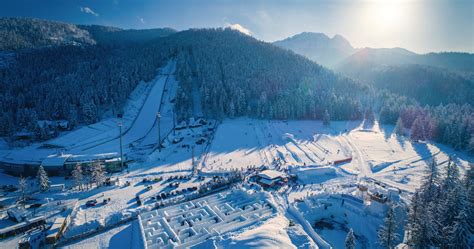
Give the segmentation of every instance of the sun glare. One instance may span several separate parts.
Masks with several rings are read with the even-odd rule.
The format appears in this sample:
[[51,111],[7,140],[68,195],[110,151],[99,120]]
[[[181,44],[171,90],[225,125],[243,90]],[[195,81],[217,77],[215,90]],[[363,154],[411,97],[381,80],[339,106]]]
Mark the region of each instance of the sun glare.
[[406,18],[408,17],[406,14],[405,1],[381,0],[371,2],[365,17],[375,26],[373,27],[381,30],[390,29],[397,29],[403,27],[406,23]]

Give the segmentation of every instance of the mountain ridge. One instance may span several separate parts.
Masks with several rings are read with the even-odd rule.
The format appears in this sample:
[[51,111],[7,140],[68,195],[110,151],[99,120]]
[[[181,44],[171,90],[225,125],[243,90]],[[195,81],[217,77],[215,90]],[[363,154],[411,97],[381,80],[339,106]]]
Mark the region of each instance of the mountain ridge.
[[169,28],[139,29],[125,29],[114,27],[98,25],[81,25],[57,21],[46,20],[33,18],[2,17],[0,20],[0,51],[16,51],[24,49],[33,49],[51,46],[57,46],[72,45],[83,46],[109,43],[128,42],[143,42],[166,36],[176,32],[176,30]]
[[276,41],[272,43],[279,47],[291,50],[327,67],[331,67],[340,60],[355,52],[356,50],[350,43],[350,42],[341,35],[337,34],[331,38],[324,33],[304,32],[282,40]]

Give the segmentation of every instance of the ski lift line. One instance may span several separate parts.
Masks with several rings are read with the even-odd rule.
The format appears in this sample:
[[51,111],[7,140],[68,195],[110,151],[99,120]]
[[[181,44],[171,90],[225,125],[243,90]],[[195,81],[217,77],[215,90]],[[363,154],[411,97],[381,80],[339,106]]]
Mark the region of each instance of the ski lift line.
[[323,158],[316,153],[316,151],[310,149],[307,144],[304,144],[305,147],[310,151],[311,151],[312,154],[321,161],[325,160],[323,159],[325,158]]
[[210,150],[212,146],[212,143],[217,132],[217,130],[219,123],[220,122],[216,121],[214,123],[213,131],[214,130],[205,147],[200,155],[197,159],[196,168],[198,170],[202,168],[206,161],[207,161]]
[[[292,139],[290,142],[292,144],[305,155],[306,158],[313,163],[316,163],[316,161],[311,157],[309,155],[306,151],[302,150],[300,146]],[[286,143],[285,142],[284,146],[291,154],[294,157],[293,155],[297,153],[295,152],[294,152],[287,147]],[[277,128],[281,134],[283,134],[285,133],[284,130],[279,127]],[[295,155],[301,160],[302,160],[299,156]],[[293,158],[297,161],[299,161],[295,159],[297,158]]]
[[[252,124],[252,126],[253,128],[259,144],[260,149],[257,151],[259,151],[259,155],[264,164],[265,163],[264,160],[266,160],[267,164],[270,164],[271,162],[268,157],[266,153],[265,148],[262,143],[261,140],[261,136],[260,136],[258,131],[257,130],[257,124]],[[265,158],[266,159],[263,159],[262,152]]]

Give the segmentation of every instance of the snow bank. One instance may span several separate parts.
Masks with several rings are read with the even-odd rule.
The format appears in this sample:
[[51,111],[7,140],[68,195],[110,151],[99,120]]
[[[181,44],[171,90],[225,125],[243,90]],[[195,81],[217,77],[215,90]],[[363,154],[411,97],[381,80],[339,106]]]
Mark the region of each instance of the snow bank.
[[286,229],[288,226],[288,220],[281,215],[275,217],[268,220],[261,225],[255,228],[247,230],[239,234],[223,240],[216,242],[217,246],[223,248],[280,248],[282,249],[287,248],[297,248],[292,243]]
[[320,248],[331,248],[331,246],[320,236],[316,233],[309,223],[301,214],[295,207],[291,206],[288,208],[288,212],[295,217],[302,226],[306,232],[316,243]]
[[324,166],[326,167],[318,167],[314,166],[316,167],[305,167],[291,168],[290,172],[297,175],[299,181],[300,181],[306,184],[313,183],[319,183],[338,176],[335,169],[332,167]]

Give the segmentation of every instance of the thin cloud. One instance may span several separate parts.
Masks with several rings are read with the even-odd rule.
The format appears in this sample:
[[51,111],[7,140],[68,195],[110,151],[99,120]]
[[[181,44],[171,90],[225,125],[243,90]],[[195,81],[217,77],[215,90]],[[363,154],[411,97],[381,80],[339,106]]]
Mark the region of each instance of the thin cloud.
[[227,24],[226,27],[228,27],[234,30],[236,30],[242,33],[250,36],[251,35],[251,31],[248,29],[237,23],[233,24]]
[[80,11],[84,13],[89,14],[96,16],[98,16],[100,15],[91,9],[92,8],[86,7],[80,7]]
[[147,23],[146,22],[144,18],[137,16],[137,19],[143,24]]

